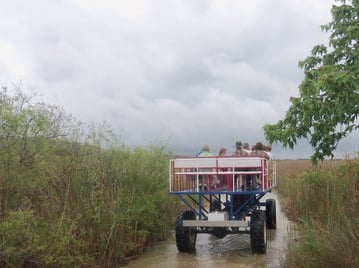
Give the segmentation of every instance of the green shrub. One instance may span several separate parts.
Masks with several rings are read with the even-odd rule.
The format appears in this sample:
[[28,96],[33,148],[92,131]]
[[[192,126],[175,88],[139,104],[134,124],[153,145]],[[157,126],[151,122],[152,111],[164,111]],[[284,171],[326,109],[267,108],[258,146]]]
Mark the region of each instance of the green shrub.
[[0,93],[0,206],[0,263],[13,267],[31,265],[41,267],[77,267],[96,266],[107,267],[120,264],[126,258],[140,253],[146,245],[166,237],[172,227],[174,213],[178,202],[168,194],[168,162],[170,155],[165,146],[152,146],[132,149],[120,144],[106,125],[92,125],[87,129],[66,116],[61,109],[41,103],[30,103],[30,98],[18,91],[11,97],[4,88]]

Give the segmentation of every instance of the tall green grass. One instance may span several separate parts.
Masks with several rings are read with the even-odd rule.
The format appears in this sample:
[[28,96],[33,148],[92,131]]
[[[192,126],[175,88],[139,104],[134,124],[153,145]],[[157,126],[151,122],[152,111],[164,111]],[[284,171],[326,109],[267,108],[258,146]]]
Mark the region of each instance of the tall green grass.
[[299,239],[291,242],[289,246],[289,250],[286,260],[285,267],[359,267],[359,219],[358,215],[359,207],[359,159],[348,159],[336,163],[336,165],[326,163],[315,167],[311,167],[306,171],[293,176],[280,177],[278,188],[282,201],[290,214],[290,217],[298,222],[299,235]]
[[165,238],[171,230],[177,207],[177,200],[168,194],[168,160],[171,154],[164,145],[133,148],[129,148],[119,143],[111,132],[102,125],[88,128],[70,121],[64,121],[56,109],[42,104],[29,104],[29,99],[20,93],[9,97],[6,91],[0,93],[0,267],[116,267],[127,259],[140,253],[145,246]]
[[[40,266],[48,265],[61,266],[91,266],[96,265],[109,266],[123,262],[126,258],[140,253],[145,245],[165,238],[172,226],[176,202],[168,194],[168,154],[163,147],[139,148],[134,150],[113,148],[103,150],[96,147],[81,146],[75,150],[68,148],[70,154],[55,155],[47,159],[42,168],[15,172],[14,178],[0,176],[1,186],[0,192],[2,208],[2,216],[0,222],[0,260],[10,266],[27,262],[31,262]],[[74,147],[69,142],[67,147]],[[67,149],[61,146],[61,150]]]

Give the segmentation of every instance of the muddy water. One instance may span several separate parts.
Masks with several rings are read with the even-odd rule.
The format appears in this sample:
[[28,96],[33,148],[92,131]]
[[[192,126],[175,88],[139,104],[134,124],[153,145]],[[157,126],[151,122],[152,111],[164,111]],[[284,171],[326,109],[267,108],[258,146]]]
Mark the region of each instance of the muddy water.
[[126,267],[131,268],[151,268],[168,267],[172,268],[213,267],[223,267],[227,268],[234,267],[238,268],[245,267],[281,267],[284,258],[288,239],[290,223],[281,210],[280,204],[275,193],[264,195],[264,199],[271,198],[276,199],[277,211],[277,229],[273,230],[268,230],[268,236],[267,253],[263,255],[254,255],[251,253],[249,235],[243,234],[228,235],[221,239],[208,234],[197,234],[196,251],[190,254],[186,253],[179,253],[176,248],[175,237],[174,233],[168,240],[161,242],[154,246],[147,248],[144,253],[137,259],[131,261]]

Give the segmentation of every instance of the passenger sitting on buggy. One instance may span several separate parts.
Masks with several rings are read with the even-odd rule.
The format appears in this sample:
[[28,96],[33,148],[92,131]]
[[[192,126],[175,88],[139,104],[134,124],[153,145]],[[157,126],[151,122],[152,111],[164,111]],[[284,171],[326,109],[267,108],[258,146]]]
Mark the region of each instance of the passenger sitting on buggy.
[[[246,156],[250,155],[250,151],[247,149],[245,148],[249,148],[249,147],[248,143],[244,143],[245,149],[241,141],[237,141],[235,144],[235,150],[232,154],[232,156]],[[235,179],[235,184],[238,185],[238,184],[241,186],[239,186],[241,190],[244,190],[249,188],[251,183],[251,175],[237,175]],[[235,171],[239,171],[244,169],[236,168],[235,167]]]
[[[216,175],[200,175],[199,179],[200,181],[202,191],[203,190],[208,190],[210,186],[215,187],[219,183],[218,179]],[[211,152],[210,147],[208,144],[205,144],[200,151],[197,156],[200,157],[215,156],[215,154]],[[213,170],[205,168],[201,168],[201,172],[210,172]],[[212,185],[207,185],[207,184],[211,184]]]
[[257,142],[253,148],[253,153],[254,155],[268,159],[270,159],[270,155],[267,150],[267,146],[263,145],[263,143],[261,142]]

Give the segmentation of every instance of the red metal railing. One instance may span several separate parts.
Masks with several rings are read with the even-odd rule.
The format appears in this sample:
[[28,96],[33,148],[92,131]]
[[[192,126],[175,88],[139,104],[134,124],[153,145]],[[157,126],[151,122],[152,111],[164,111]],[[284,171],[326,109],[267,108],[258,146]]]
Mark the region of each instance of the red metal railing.
[[276,164],[274,160],[255,156],[244,156],[240,157],[224,156],[210,156],[206,157],[178,157],[170,161],[170,193],[181,192],[191,192],[214,191],[232,192],[241,191],[267,191],[276,185]]

